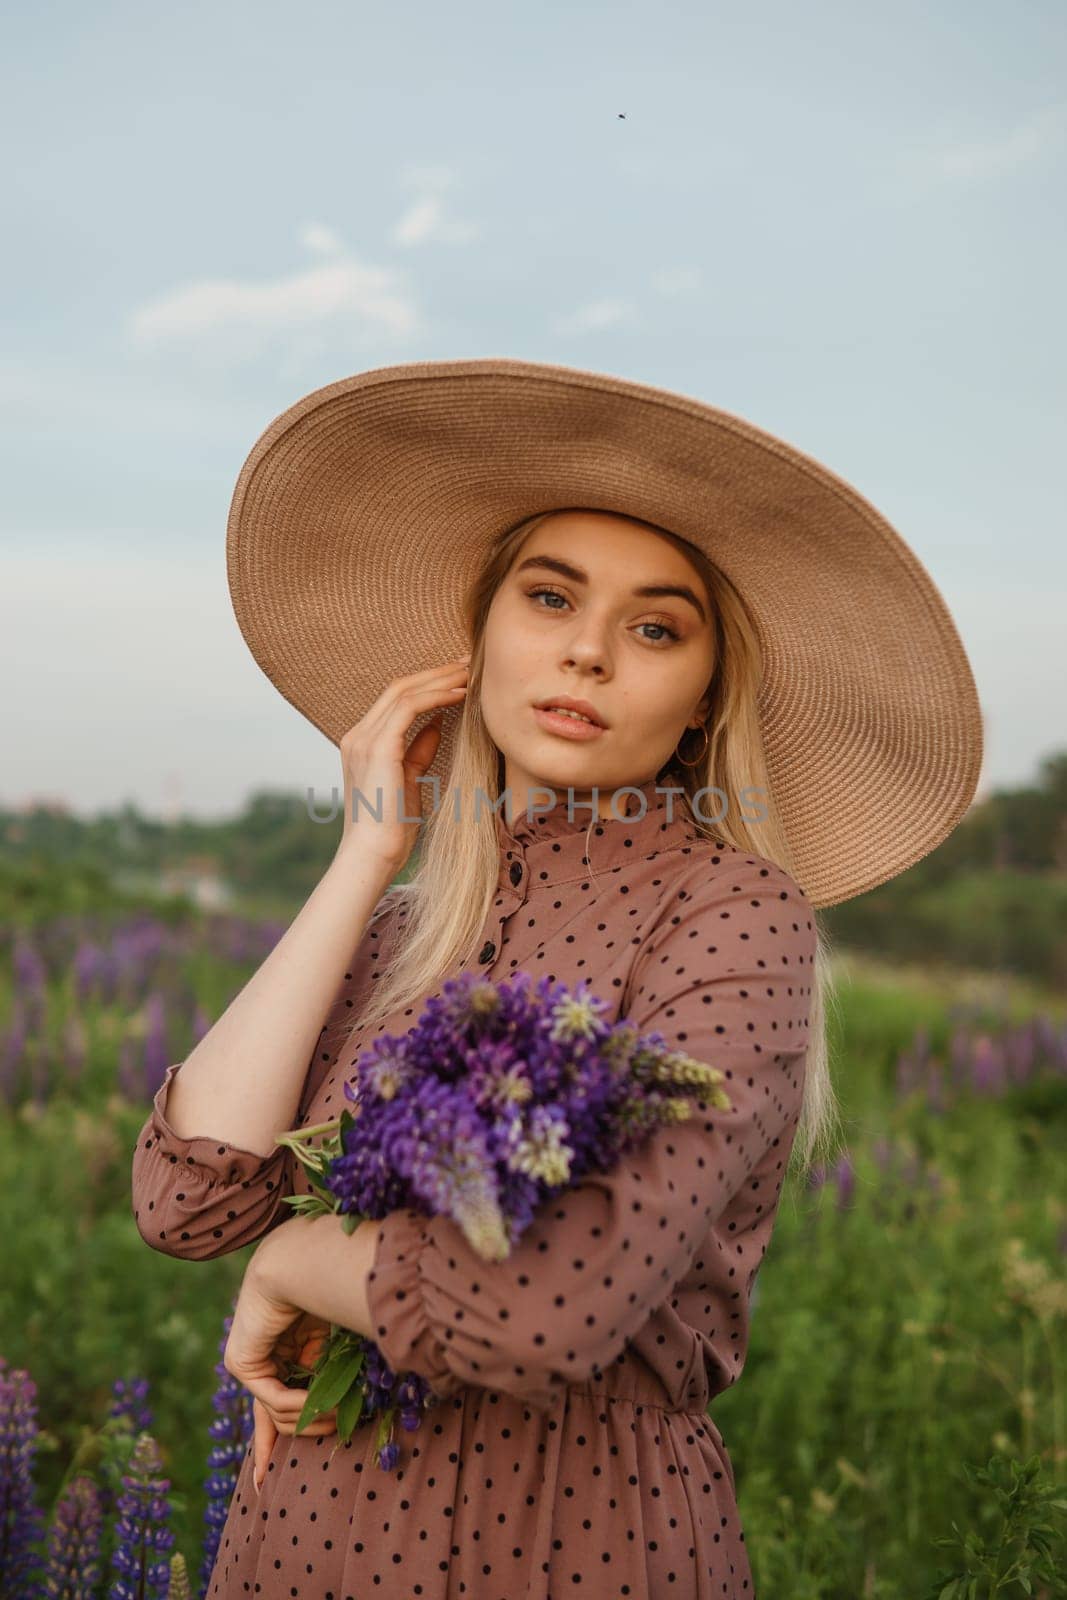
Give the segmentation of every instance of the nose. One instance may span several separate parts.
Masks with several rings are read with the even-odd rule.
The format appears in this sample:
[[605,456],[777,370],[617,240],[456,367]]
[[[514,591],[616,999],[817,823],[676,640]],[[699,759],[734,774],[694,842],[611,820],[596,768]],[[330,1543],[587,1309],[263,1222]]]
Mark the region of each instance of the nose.
[[575,637],[570,640],[568,649],[562,660],[565,665],[602,677],[611,668],[607,648],[601,639],[596,636],[596,631],[587,629],[581,637]]
[[572,654],[564,658],[563,665],[568,668],[591,675],[598,680],[603,680],[607,669],[596,659],[584,660],[580,653],[574,651]]

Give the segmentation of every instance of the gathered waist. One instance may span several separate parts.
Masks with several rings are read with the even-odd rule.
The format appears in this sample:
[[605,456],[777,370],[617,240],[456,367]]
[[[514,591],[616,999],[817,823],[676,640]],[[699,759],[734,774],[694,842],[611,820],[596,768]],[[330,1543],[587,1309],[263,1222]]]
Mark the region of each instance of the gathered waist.
[[666,1413],[699,1418],[707,1416],[711,1398],[706,1375],[702,1366],[698,1365],[691,1371],[688,1382],[683,1383],[673,1396],[662,1380],[642,1362],[635,1360],[612,1368],[598,1377],[593,1377],[568,1385],[565,1394],[625,1403]]

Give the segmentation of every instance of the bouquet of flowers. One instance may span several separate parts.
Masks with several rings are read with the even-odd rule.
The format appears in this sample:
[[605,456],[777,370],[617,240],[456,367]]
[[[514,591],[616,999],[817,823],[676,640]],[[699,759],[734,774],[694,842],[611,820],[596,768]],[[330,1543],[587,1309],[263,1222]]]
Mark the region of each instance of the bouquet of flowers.
[[[489,1262],[505,1259],[544,1203],[592,1171],[607,1171],[662,1124],[686,1121],[693,1111],[691,1096],[726,1110],[721,1071],[669,1046],[660,1032],[641,1033],[627,1021],[605,1022],[606,1002],[591,995],[583,979],[572,993],[561,983],[519,972],[498,984],[472,972],[446,982],[405,1036],[378,1037],[358,1058],[356,1086],[345,1083],[345,1097],[354,1105],[333,1122],[286,1132],[276,1142],[292,1149],[312,1184],[312,1193],[285,1199],[300,1214],[344,1213],[345,1231],[404,1207],[453,1220],[478,1255]],[[400,1456],[392,1436],[397,1413],[405,1430],[413,1431],[438,1398],[418,1375],[392,1373],[374,1342],[334,1324],[313,1368],[291,1367],[283,1380],[298,1387],[311,1380],[296,1432],[336,1405],[338,1444],[347,1442],[358,1422],[378,1416],[377,1457],[380,1469],[393,1470]]]

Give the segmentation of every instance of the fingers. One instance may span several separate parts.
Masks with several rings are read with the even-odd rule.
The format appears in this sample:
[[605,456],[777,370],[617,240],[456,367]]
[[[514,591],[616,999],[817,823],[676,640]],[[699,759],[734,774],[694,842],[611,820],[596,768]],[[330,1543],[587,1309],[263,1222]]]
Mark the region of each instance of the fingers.
[[[422,711],[459,703],[466,692],[469,669],[464,666],[452,669],[439,680],[424,686],[399,680],[388,686],[374,706],[367,711],[360,727],[370,747],[387,732],[405,731]],[[357,739],[352,739],[352,750],[360,749]],[[458,676],[463,680],[459,683],[449,682]]]
[[392,718],[397,708],[402,707],[409,723],[422,708],[441,702],[441,696],[454,694],[455,690],[449,688],[450,683],[457,675],[466,680],[470,671],[470,655],[414,673],[402,675],[387,683],[360,723],[354,724],[340,740],[339,745],[343,753],[360,727],[366,729]]
[[[307,1402],[307,1389],[294,1388],[286,1391],[288,1398],[278,1403],[262,1401],[258,1396],[254,1404],[259,1406],[272,1425],[275,1437],[279,1434],[291,1436],[295,1434],[297,1424]],[[302,1434],[317,1435],[335,1430],[337,1411],[336,1407],[320,1414],[302,1430]],[[273,1448],[274,1437],[270,1442]]]
[[326,1340],[326,1334],[324,1330],[312,1334],[303,1345],[299,1353],[298,1359],[301,1365],[313,1366],[319,1355]]
[[[306,1396],[305,1391],[293,1391],[302,1397],[296,1405],[280,1415],[255,1396],[253,1400],[254,1432],[253,1445],[253,1479],[257,1497],[260,1492],[275,1444],[279,1436],[296,1436],[296,1427]],[[336,1432],[336,1407],[318,1417],[302,1430],[300,1436],[319,1437]]]
[[257,1398],[253,1398],[254,1429],[253,1452],[253,1479],[256,1495],[260,1493],[262,1483],[278,1433],[276,1426],[264,1403]]

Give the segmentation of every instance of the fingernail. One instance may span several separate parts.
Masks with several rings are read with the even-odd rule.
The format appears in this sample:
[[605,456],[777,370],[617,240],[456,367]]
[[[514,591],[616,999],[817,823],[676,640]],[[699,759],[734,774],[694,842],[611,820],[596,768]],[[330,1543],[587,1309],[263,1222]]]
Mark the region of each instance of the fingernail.
[[256,1496],[259,1497],[262,1485],[260,1481],[253,1472],[253,1480]]

